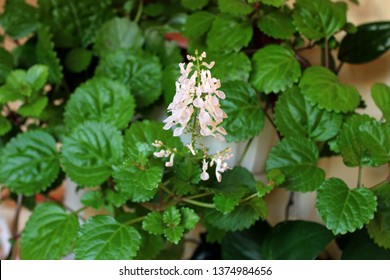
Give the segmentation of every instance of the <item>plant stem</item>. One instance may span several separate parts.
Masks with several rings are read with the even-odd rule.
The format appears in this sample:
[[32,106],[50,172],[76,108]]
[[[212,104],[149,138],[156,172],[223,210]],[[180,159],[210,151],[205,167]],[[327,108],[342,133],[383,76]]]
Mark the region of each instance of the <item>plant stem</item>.
[[239,160],[237,165],[239,166],[243,163],[242,162],[246,155],[252,142],[254,138],[252,138],[254,137],[250,138],[245,147],[244,151]]
[[344,62],[340,62],[340,63],[335,71],[336,76],[338,73],[339,75],[339,73],[341,69],[344,64]]
[[135,18],[134,22],[135,21],[137,23],[138,23],[142,15],[143,7],[143,0],[140,0],[137,11]]
[[84,206],[79,209],[75,211],[72,211],[74,212],[72,213],[77,215],[81,212],[90,207],[88,206]]
[[361,188],[362,186],[361,182],[362,174],[362,169],[363,169],[362,165],[359,165],[358,172],[357,188]]
[[164,184],[162,184],[161,183],[160,188],[163,190],[169,195],[173,197],[177,197],[176,196],[172,191],[167,188],[166,188]]
[[254,193],[242,199],[239,204],[242,204],[251,200],[257,197],[258,197],[257,191],[256,193]]
[[288,202],[285,209],[285,220],[288,220],[289,218],[289,214],[291,206],[294,205],[294,192],[290,192]]
[[130,225],[140,222],[144,220],[146,216],[143,216],[136,218],[129,221],[123,224],[126,225]]
[[187,203],[195,205],[206,208],[215,208],[215,205],[214,204],[201,202],[194,200],[186,198],[182,198],[181,201],[187,202]]
[[209,192],[207,193],[203,193],[187,197],[184,199],[192,199],[190,200],[200,198],[212,195],[214,193]]

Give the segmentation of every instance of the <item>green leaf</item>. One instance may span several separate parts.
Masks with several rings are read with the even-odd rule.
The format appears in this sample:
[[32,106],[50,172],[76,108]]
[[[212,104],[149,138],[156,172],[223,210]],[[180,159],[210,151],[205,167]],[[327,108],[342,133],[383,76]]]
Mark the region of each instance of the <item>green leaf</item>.
[[215,15],[211,13],[203,11],[199,11],[201,12],[196,12],[188,16],[185,23],[183,33],[184,31],[184,35],[190,38],[196,38],[200,37],[206,33],[210,28],[215,18]]
[[335,33],[343,28],[346,23],[346,17],[347,5],[342,2],[338,2],[334,3],[329,0],[319,0],[315,1],[309,0],[297,0],[294,7],[293,17],[294,23],[299,32],[309,39],[318,40],[322,38],[329,38]]
[[198,162],[192,159],[194,158],[185,157],[184,159],[177,164],[174,165],[175,172],[177,176],[178,179],[183,181],[189,184],[195,184],[199,183],[200,179],[200,176],[202,172],[201,166],[197,163]]
[[222,241],[221,248],[223,260],[259,260],[263,259],[261,252],[262,244],[265,237],[271,229],[270,225],[265,221],[260,221],[253,226],[246,230],[242,231],[231,232],[227,232]]
[[122,51],[113,53],[109,53],[102,58],[96,70],[98,76],[104,76],[121,82],[127,85],[136,99],[136,103],[138,107],[145,107],[151,104],[158,99],[162,91],[161,86],[162,73],[161,66],[156,56],[150,55],[145,53],[137,54],[132,54]]
[[169,241],[177,245],[182,238],[184,233],[184,228],[181,226],[177,226],[175,227],[169,227],[164,229],[164,235],[167,239]]
[[217,16],[212,25],[211,29],[207,35],[207,44],[208,48],[212,51],[219,52],[239,51],[242,47],[246,47],[249,43],[252,38],[253,32],[252,28],[248,20],[242,21],[236,18],[224,15],[220,15],[222,16]]
[[358,128],[363,124],[368,122],[373,119],[367,115],[358,115],[356,114],[351,117],[344,123],[337,139],[339,148],[345,164],[350,167],[358,166],[363,165],[372,165],[370,160],[368,157],[367,152],[361,142],[359,136],[362,132]]
[[45,108],[49,102],[48,97],[44,96],[40,96],[22,105],[18,110],[18,113],[23,116],[27,117],[29,116],[34,117],[38,117],[42,112]]
[[0,157],[0,182],[4,183],[12,192],[23,194],[29,196],[40,192],[48,188],[58,175],[60,165],[57,152],[55,139],[51,135],[46,132],[40,131],[30,131],[25,133],[21,133],[10,141],[2,150]]
[[[179,138],[173,136],[172,132],[163,129],[163,124],[153,121],[146,120],[144,121],[135,123],[126,131],[125,136],[125,152],[128,157],[132,160],[138,162],[140,154],[144,157],[148,157],[152,155],[153,151],[159,151],[151,145],[155,140],[159,140],[163,142],[163,144],[171,149],[176,148],[179,150],[183,150],[183,145]],[[140,145],[145,146],[144,151],[139,150]]]
[[370,121],[360,126],[360,132],[358,136],[360,141],[363,145],[363,146],[367,151],[368,156],[371,162],[374,166],[378,166],[390,162],[390,123],[381,123],[377,121]]
[[74,48],[69,51],[66,55],[65,60],[65,65],[68,70],[75,73],[79,73],[87,69],[92,61],[93,53],[89,50],[82,48]]
[[229,142],[239,142],[258,135],[264,126],[264,114],[260,103],[257,98],[256,92],[249,84],[242,81],[231,81],[225,83],[222,88],[228,98],[221,100],[221,107],[228,116],[222,125],[223,125],[227,132],[226,139]]
[[122,164],[113,166],[113,177],[116,184],[115,188],[125,195],[131,200],[135,202],[144,202],[149,200],[154,197],[158,186],[162,179],[164,168],[158,165],[152,166],[149,165],[145,166],[138,166],[133,164],[135,163],[131,160],[125,160]]
[[296,59],[293,51],[285,47],[278,45],[268,45],[255,53],[252,59],[253,65],[253,70],[251,78],[251,82],[256,90],[265,92],[267,94],[272,92],[277,93],[284,91],[289,88],[295,83],[296,83],[301,75],[300,65]]
[[283,135],[287,137],[294,136],[303,136],[319,142],[328,140],[336,136],[341,126],[343,119],[341,114],[334,113],[319,109],[315,106],[311,105],[309,101],[302,95],[298,87],[294,87],[284,92],[277,102],[275,109],[275,121],[277,128],[281,133]]
[[186,207],[182,207],[181,209],[180,207],[181,219],[181,223],[180,223],[183,227],[184,229],[188,230],[192,230],[196,225],[199,221],[200,219],[199,217],[193,209]]
[[347,241],[344,246],[341,258],[343,260],[390,260],[390,250],[386,250],[377,246],[370,238],[365,229],[357,231],[352,234],[348,234],[346,237]]
[[314,260],[323,251],[326,246],[333,238],[333,234],[325,227],[317,223],[305,221],[286,221],[278,224],[269,232],[264,240],[262,248],[262,254],[265,259],[274,260]]
[[2,48],[0,48],[0,84],[3,84],[6,80],[7,77],[14,67],[14,59],[12,54],[6,50]]
[[144,39],[138,26],[137,23],[131,21],[126,18],[114,18],[105,23],[100,29],[97,34],[95,43],[94,48],[99,56],[101,57],[109,53],[117,51],[123,49],[139,49],[143,46]]
[[377,211],[374,216],[374,219],[370,221],[370,222],[367,226],[367,231],[370,236],[378,246],[388,249],[390,249],[390,183],[385,183],[373,189],[374,193],[377,197],[378,207]]
[[325,178],[325,174],[322,169],[317,167],[317,163],[319,154],[317,146],[309,139],[302,137],[288,137],[277,143],[272,149],[266,162],[266,167],[267,173],[274,169],[278,169],[286,176],[286,180],[282,186],[291,191],[307,192],[316,190],[321,184]]
[[145,218],[143,221],[142,226],[142,228],[152,234],[155,234],[160,235],[164,233],[164,230],[165,226],[163,220],[162,214],[159,212],[150,212]]
[[212,69],[213,77],[220,79],[222,85],[228,81],[238,81],[236,80],[244,81],[248,81],[250,73],[252,69],[251,62],[244,52],[224,54],[220,52],[216,53],[208,53],[207,58],[211,61],[215,61],[216,63]]
[[188,9],[195,10],[200,9],[207,5],[209,1],[210,0],[180,0],[183,7],[187,8]]
[[32,90],[31,86],[27,81],[26,75],[26,71],[22,70],[14,70],[8,75],[6,80],[6,84],[0,87],[0,103],[6,103],[10,101],[15,101],[19,99],[24,99],[25,96],[29,96],[32,94]]
[[0,24],[4,30],[6,34],[15,39],[19,39],[27,36],[35,31],[38,25],[37,14],[37,9],[32,6],[28,4],[23,0],[14,0],[10,1],[5,1],[5,11],[1,14],[0,19]]
[[257,197],[247,202],[243,203],[236,207],[233,211],[228,214],[224,214],[218,211],[213,209],[207,211],[204,218],[211,224],[219,229],[230,231],[244,230],[248,228],[261,218],[265,219],[267,212],[266,204],[262,198]]
[[126,260],[133,259],[136,255],[141,243],[141,236],[135,228],[118,223],[113,217],[101,215],[103,216],[95,216],[87,220],[82,226],[79,231],[74,250],[76,259],[81,260]]
[[357,108],[360,102],[360,95],[356,88],[352,86],[340,83],[336,75],[326,68],[321,66],[315,66],[306,69],[299,84],[302,94],[311,102],[317,104],[320,109],[325,109],[329,111],[341,112],[346,113],[351,112]]
[[38,64],[31,67],[27,70],[26,77],[27,82],[31,85],[32,89],[36,92],[40,91],[44,86],[46,83],[48,77],[49,71],[48,67],[44,65],[40,65]]
[[251,3],[256,2],[260,2],[264,4],[276,7],[279,7],[283,5],[285,1],[286,0],[250,0],[247,2]]
[[178,226],[181,220],[181,215],[179,209],[173,206],[170,207],[164,211],[163,216],[163,222],[169,227],[174,227]]
[[382,111],[384,119],[385,118],[389,123],[390,121],[390,88],[388,85],[380,83],[376,83],[371,89],[373,99],[378,108]]
[[127,127],[134,113],[135,106],[135,102],[133,97],[126,86],[116,81],[101,77],[97,77],[90,80],[78,87],[72,95],[66,105],[64,117],[64,121],[67,126],[71,128],[86,121],[99,121],[113,124],[116,128],[121,129]]
[[345,36],[341,42],[338,54],[338,60],[349,63],[366,63],[379,57],[386,52],[390,47],[390,42],[388,39],[390,36],[390,21],[385,21],[381,22],[376,22],[364,24],[357,27],[357,32]]
[[38,41],[36,47],[36,52],[37,60],[42,64],[46,65],[49,69],[48,80],[53,83],[59,84],[63,78],[62,70],[62,66],[55,50],[54,45],[52,41],[52,35],[47,27],[43,27],[38,30]]
[[123,140],[119,131],[110,124],[87,121],[75,128],[70,135],[64,138],[61,150],[62,156],[62,162],[65,172],[73,181],[82,186],[94,186],[99,185],[108,179],[111,174],[111,166],[122,157],[122,150]]
[[230,198],[222,194],[215,194],[213,198],[213,202],[217,210],[223,213],[223,214],[227,214],[233,211],[235,207],[239,204],[240,200],[236,198]]
[[251,5],[247,4],[246,1],[240,0],[218,0],[218,5],[221,12],[239,16],[242,15],[246,15],[252,12],[253,8],[252,9]]
[[176,90],[175,83],[178,78],[180,75],[180,69],[177,64],[172,64],[163,69],[162,78],[162,88],[164,100],[164,103],[168,105],[169,104],[171,103],[174,97]]
[[96,209],[100,209],[104,204],[104,202],[103,195],[101,190],[92,190],[83,194],[81,198],[81,203],[82,201],[83,205],[92,207]]
[[5,117],[1,115],[0,116],[0,136],[2,136],[6,134],[12,129],[12,125],[10,121]]
[[40,15],[40,20],[45,26],[49,26],[51,32],[54,36],[54,40],[56,47],[62,48],[81,47],[85,47],[94,42],[96,34],[101,26],[108,20],[113,17],[113,13],[111,0],[101,0],[97,2],[94,0],[85,0],[81,1],[75,0],[39,0],[38,3]]
[[27,260],[57,260],[70,252],[76,236],[79,225],[78,220],[76,215],[66,213],[65,210],[56,204],[50,203],[44,203],[37,206],[30,217],[22,233],[21,240],[21,258]]
[[273,12],[262,16],[259,20],[257,25],[262,32],[271,37],[278,39],[286,40],[291,38],[295,32],[295,27],[293,24],[292,19],[290,15],[278,12]]
[[158,235],[153,235],[143,231],[140,232],[142,240],[140,248],[135,259],[138,260],[148,260],[155,259],[159,253],[163,250],[166,242],[164,240],[162,236]]
[[317,191],[316,207],[327,228],[331,230],[336,235],[355,231],[356,229],[360,229],[372,219],[377,206],[376,198],[373,192],[364,188],[349,189],[347,185],[341,180],[337,178],[331,178],[326,180],[325,180]]

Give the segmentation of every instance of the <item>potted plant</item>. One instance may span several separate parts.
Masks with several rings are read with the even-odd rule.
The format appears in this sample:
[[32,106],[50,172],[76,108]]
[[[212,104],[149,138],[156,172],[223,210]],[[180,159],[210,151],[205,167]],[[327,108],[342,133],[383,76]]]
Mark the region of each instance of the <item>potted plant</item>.
[[[373,84],[372,96],[384,117],[379,120],[356,112],[365,105],[354,85],[342,84],[337,76],[344,63],[363,63],[377,58],[388,49],[390,22],[376,22],[356,27],[346,20],[347,4],[343,2],[298,0],[292,6],[283,0],[220,0],[114,1],[39,0],[36,7],[21,1],[6,1],[0,22],[7,38],[17,45],[12,50],[0,49],[0,102],[4,109],[0,121],[1,146],[0,155],[0,181],[9,195],[5,199],[16,200],[16,221],[21,207],[28,207],[32,213],[20,236],[17,227],[13,231],[13,258],[32,259],[60,259],[72,252],[76,259],[150,259],[181,258],[186,234],[200,224],[205,228],[205,240],[219,245],[221,256],[226,259],[317,259],[332,240],[336,240],[344,258],[390,258],[389,206],[390,188],[389,176],[372,186],[361,185],[361,171],[364,166],[380,166],[390,163],[390,87],[384,84]],[[267,206],[265,200],[277,187],[292,193],[316,192],[316,209],[324,224],[303,220],[282,222],[272,226],[267,223]],[[340,154],[347,167],[360,167],[356,186],[349,186],[338,178],[326,178],[326,172],[317,165],[319,158]],[[81,209],[71,209],[51,196],[66,176],[84,191]],[[258,149],[254,157],[259,167],[244,166],[243,161],[254,148],[266,124],[278,140],[268,140],[273,149]],[[321,65],[312,65],[301,51],[310,48],[320,49]],[[106,213],[85,218],[79,214],[87,209],[104,207]],[[262,170],[265,166],[264,175],[260,180],[256,173]],[[16,249],[16,244],[20,244],[20,255]]]

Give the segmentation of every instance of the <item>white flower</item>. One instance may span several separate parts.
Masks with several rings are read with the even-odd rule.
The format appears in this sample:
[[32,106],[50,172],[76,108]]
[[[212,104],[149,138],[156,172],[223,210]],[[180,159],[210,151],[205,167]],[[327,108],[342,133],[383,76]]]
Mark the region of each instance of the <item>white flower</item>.
[[204,180],[205,181],[209,179],[209,174],[207,172],[208,166],[208,162],[204,159],[203,158],[202,171],[200,178],[201,176],[201,180]]
[[218,182],[221,182],[222,178],[221,172],[222,173],[226,171],[226,170],[231,169],[225,161],[229,159],[233,156],[231,153],[231,149],[229,148],[221,152],[219,151],[214,155],[213,156],[211,161],[210,166],[213,166],[215,162],[216,165],[215,172],[216,177]]
[[169,161],[170,162],[166,162],[165,165],[167,167],[172,167],[173,165],[173,164],[175,153],[171,153]]
[[187,147],[190,151],[193,156],[196,156],[196,153],[191,143],[185,146],[187,146]]

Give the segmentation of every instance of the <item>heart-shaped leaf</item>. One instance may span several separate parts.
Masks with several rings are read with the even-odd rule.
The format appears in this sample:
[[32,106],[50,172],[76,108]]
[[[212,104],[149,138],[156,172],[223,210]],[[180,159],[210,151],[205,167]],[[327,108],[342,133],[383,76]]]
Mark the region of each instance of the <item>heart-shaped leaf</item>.
[[325,174],[323,170],[317,167],[317,163],[319,154],[317,146],[309,139],[302,137],[288,137],[276,144],[272,149],[266,162],[266,166],[267,174],[273,170],[278,169],[286,176],[285,181],[281,186],[286,188],[292,191],[307,192],[316,190],[324,180]]
[[376,85],[375,83],[371,90],[373,99],[378,108],[382,111],[384,119],[385,118],[389,123],[390,121],[390,88],[389,86],[385,84],[377,83]]
[[12,192],[24,194],[29,196],[40,192],[46,189],[56,178],[58,174],[60,165],[55,140],[51,135],[46,132],[40,131],[31,131],[20,134],[14,138],[2,149],[0,157],[0,182],[4,183]]
[[94,216],[86,221],[79,230],[74,250],[76,259],[81,260],[126,260],[133,259],[136,255],[141,243],[141,236],[135,228],[119,223],[113,218],[109,216],[102,216]]
[[267,94],[272,92],[277,93],[285,90],[291,87],[296,82],[297,82],[301,74],[300,66],[298,62],[295,58],[295,54],[291,49],[278,45],[268,45],[255,53],[252,59],[253,65],[253,70],[251,78],[251,82],[256,90],[265,92]]
[[126,128],[134,113],[135,103],[134,99],[127,88],[122,83],[101,77],[90,80],[78,87],[67,102],[64,117],[64,122],[70,129],[86,121],[98,121],[111,123],[119,129]]
[[372,219],[376,210],[377,204],[376,198],[373,192],[364,188],[349,189],[347,185],[341,180],[337,178],[332,178],[323,182],[317,192],[316,207],[326,226],[336,235],[355,231],[356,229],[360,229]]
[[211,13],[203,11],[202,11],[191,14],[187,17],[186,22],[184,26],[184,35],[188,36],[190,38],[197,38],[205,34],[210,28],[215,18],[215,15]]
[[223,84],[223,90],[226,94],[227,98],[221,101],[221,106],[228,116],[228,118],[224,121],[223,125],[227,132],[226,139],[229,142],[239,142],[255,136],[262,130],[264,123],[264,114],[259,101],[258,100],[255,90],[247,83],[243,81],[231,81]]
[[295,27],[293,24],[291,16],[287,14],[279,12],[273,12],[263,16],[259,19],[258,24],[259,29],[267,35],[277,39],[281,39],[286,40],[292,37],[295,31]]
[[276,260],[311,260],[316,258],[323,251],[325,247],[333,238],[333,234],[324,226],[317,223],[305,221],[288,221],[277,224],[265,237],[261,250],[262,254],[265,259]]
[[286,137],[295,136],[302,136],[307,137],[315,141],[325,141],[335,136],[338,132],[342,123],[342,115],[335,113],[321,110],[315,106],[312,106],[300,92],[299,87],[293,87],[284,93],[278,99],[275,110],[275,122],[279,131]]
[[326,68],[321,66],[314,66],[306,69],[299,84],[302,94],[310,101],[318,105],[319,109],[325,109],[329,111],[341,112],[346,113],[351,112],[359,106],[360,99],[360,95],[356,88],[352,86],[340,83],[336,75]]
[[75,182],[82,186],[94,186],[102,184],[111,174],[112,163],[113,164],[122,157],[122,150],[123,140],[119,131],[110,124],[88,121],[76,127],[69,136],[64,138],[61,150],[64,169],[68,176]]
[[77,216],[74,214],[67,214],[64,209],[55,204],[49,203],[43,203],[35,208],[24,229],[21,238],[21,253],[22,259],[31,260],[57,260],[69,253],[76,237],[77,231],[79,227]]
[[226,81],[248,81],[249,77],[252,67],[251,62],[244,52],[224,54],[219,52],[220,53],[207,53],[207,58],[211,61],[217,61],[212,70],[213,77],[219,78],[224,89]]
[[360,133],[358,135],[360,141],[364,147],[367,151],[369,159],[375,165],[373,166],[378,166],[390,162],[390,123],[381,123],[374,120],[361,125],[359,129],[360,129]]

